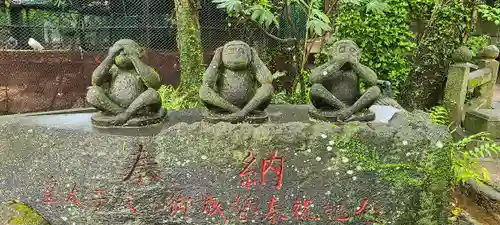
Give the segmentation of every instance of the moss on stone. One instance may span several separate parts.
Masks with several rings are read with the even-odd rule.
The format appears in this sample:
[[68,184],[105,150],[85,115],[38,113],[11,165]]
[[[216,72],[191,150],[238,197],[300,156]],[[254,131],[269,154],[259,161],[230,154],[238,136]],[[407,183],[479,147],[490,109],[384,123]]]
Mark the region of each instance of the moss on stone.
[[461,63],[470,62],[472,59],[472,53],[470,49],[465,46],[462,46],[460,47],[452,53],[452,60],[457,63]]
[[48,225],[48,223],[34,210],[27,205],[16,201],[11,201],[3,206],[3,216],[7,215],[7,216],[11,218],[7,218],[8,224],[6,225]]
[[370,148],[353,137],[347,139],[346,132],[337,136],[333,137],[333,139],[336,148],[343,149],[342,157],[346,157],[365,171],[370,172],[374,172],[378,174],[383,178],[395,184],[396,186],[409,185],[421,186],[422,184],[421,180],[411,176],[409,170],[418,172],[426,170],[418,165],[402,161],[397,163],[384,163],[380,161],[380,155],[375,149],[375,147]]
[[[261,169],[260,160],[269,159],[274,151],[278,151],[277,157],[284,156],[286,188],[279,194],[288,202],[286,207],[291,207],[292,194],[314,198],[316,202],[322,198],[331,198],[342,202],[348,208],[357,208],[361,200],[369,196],[371,204],[381,204],[381,217],[377,216],[377,222],[396,224],[405,224],[409,221],[414,222],[418,219],[434,221],[440,221],[439,215],[443,205],[449,203],[446,199],[446,182],[449,180],[444,172],[449,170],[445,147],[439,147],[435,142],[442,141],[445,146],[450,137],[445,128],[432,124],[428,116],[414,115],[398,115],[389,125],[360,123],[349,123],[333,127],[326,123],[307,123],[263,124],[256,126],[250,124],[206,123],[178,124],[169,128],[155,137],[157,154],[156,160],[162,168],[169,168],[168,174],[184,170],[178,167],[188,159],[192,162],[187,168],[192,167],[203,174],[198,179],[210,180],[228,176],[227,181],[211,186],[213,194],[225,196],[229,189],[240,190],[238,174],[244,166],[242,162],[248,152],[252,152],[257,161],[254,169]],[[412,224],[425,224],[424,221]]]
[[[380,161],[381,157],[376,149],[376,146],[368,146],[364,143],[358,140],[356,135],[350,132],[345,132],[333,137],[336,148],[343,149],[341,157],[348,157],[354,165],[359,165],[362,171],[370,172],[374,172],[384,179],[394,184],[394,188],[403,188],[408,185],[417,187],[423,191],[420,197],[420,211],[415,212],[420,220],[415,223],[424,225],[435,224],[441,224],[435,221],[443,221],[442,214],[439,210],[445,208],[446,201],[451,174],[450,161],[450,156],[445,154],[449,151],[445,150],[450,146],[444,146],[440,149],[431,150],[427,149],[429,153],[427,159],[421,162],[409,161],[402,159],[396,163],[387,163]],[[345,131],[352,131],[352,127],[346,127]],[[416,152],[425,150],[415,148]],[[415,176],[415,174],[422,174],[425,176]]]

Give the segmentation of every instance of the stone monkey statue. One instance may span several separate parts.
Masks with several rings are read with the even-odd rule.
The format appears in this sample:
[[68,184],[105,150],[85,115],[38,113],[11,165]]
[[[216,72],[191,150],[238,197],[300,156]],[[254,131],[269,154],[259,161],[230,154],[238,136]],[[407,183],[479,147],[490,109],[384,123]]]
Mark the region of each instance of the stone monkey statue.
[[165,110],[161,107],[161,99],[157,91],[161,84],[160,78],[157,72],[152,68],[145,64],[142,60],[145,55],[145,50],[132,40],[127,39],[123,39],[118,41],[110,48],[107,56],[95,70],[92,75],[92,85],[88,90],[86,98],[89,103],[102,112],[98,114],[95,114],[92,118],[93,123],[104,126],[111,125],[125,125],[128,121],[128,125],[137,126],[161,122],[166,114]]
[[268,106],[271,100],[274,89],[272,85],[272,75],[258,56],[257,52],[246,43],[241,41],[231,41],[216,50],[213,58],[203,77],[203,82],[199,91],[199,97],[208,110],[205,114],[205,119],[214,122],[222,121],[233,122],[241,122],[245,120],[251,122],[260,122],[267,121],[267,113],[264,111]]
[[[381,95],[381,91],[377,84],[377,75],[373,70],[359,62],[361,53],[359,47],[352,40],[341,40],[333,44],[332,56],[330,61],[314,69],[311,75],[311,80],[313,84],[310,91],[310,96],[311,102],[315,108],[309,111],[311,117],[314,118],[332,121],[369,121],[375,119],[375,114],[367,111],[368,108],[378,100]],[[361,92],[360,83],[361,78],[365,83],[367,88],[365,92]]]

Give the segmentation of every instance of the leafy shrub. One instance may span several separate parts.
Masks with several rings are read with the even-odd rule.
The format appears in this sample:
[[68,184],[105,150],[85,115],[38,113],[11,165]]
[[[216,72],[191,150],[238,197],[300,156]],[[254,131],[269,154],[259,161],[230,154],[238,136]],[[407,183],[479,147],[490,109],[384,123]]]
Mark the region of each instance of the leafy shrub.
[[200,103],[197,97],[198,92],[197,88],[193,87],[185,88],[181,91],[177,89],[170,85],[163,85],[157,90],[161,98],[162,107],[169,110],[173,109],[177,110],[180,109],[195,108],[200,107]]
[[[378,75],[380,79],[389,80],[393,85],[395,94],[397,94],[399,89],[406,79],[411,69],[410,59],[417,46],[413,41],[414,35],[410,30],[408,23],[410,15],[407,1],[397,0],[390,0],[382,2],[375,0],[350,0],[340,6],[340,12],[335,22],[335,31],[333,35],[332,42],[342,39],[350,39],[356,42],[363,51],[361,62],[374,70]],[[319,59],[326,60],[325,56],[329,49],[328,44]]]
[[480,36],[473,36],[469,37],[465,45],[471,50],[473,58],[474,57],[476,57],[479,51],[488,46],[490,42],[490,36],[486,35],[482,35]]
[[[299,83],[290,95],[286,91],[276,92],[274,94],[272,100],[272,104],[309,104],[310,102],[309,95],[311,84],[309,78],[311,71],[309,70],[303,70],[301,74],[303,78],[305,81],[305,92],[306,90],[304,97],[301,93],[301,88]],[[274,79],[279,78],[279,76],[284,76],[282,75],[273,75]]]
[[478,11],[481,15],[482,18],[495,23],[496,25],[500,25],[500,8],[498,8],[498,7],[500,3],[497,2],[496,1],[494,6],[492,6],[484,4],[479,5],[478,10]]
[[[489,138],[487,132],[479,132],[481,133],[474,134],[457,141],[449,146],[449,154],[451,154],[452,162],[453,178],[452,180],[454,185],[462,184],[469,180],[475,181],[478,183],[483,183],[490,180],[488,171],[485,168],[480,166],[479,159],[487,156],[491,156],[492,152],[498,154],[500,151],[500,147],[493,140]],[[432,108],[429,116],[432,121],[438,124],[447,125],[451,125],[448,114],[448,112],[443,106],[437,106]],[[476,146],[472,150],[468,150],[472,144]]]

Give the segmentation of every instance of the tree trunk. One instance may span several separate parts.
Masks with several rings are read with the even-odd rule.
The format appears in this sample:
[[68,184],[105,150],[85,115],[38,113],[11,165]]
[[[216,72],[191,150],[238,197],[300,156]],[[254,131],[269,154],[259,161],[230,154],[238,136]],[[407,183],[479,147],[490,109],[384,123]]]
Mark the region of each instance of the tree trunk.
[[446,79],[447,71],[452,53],[464,43],[463,36],[464,32],[468,32],[468,27],[464,22],[464,18],[467,14],[461,0],[445,0],[435,6],[429,22],[428,22],[417,51],[413,69],[404,87],[400,96],[400,102],[405,108],[414,109],[425,109],[430,108],[438,104],[443,95],[444,87]]
[[181,90],[192,87],[192,85],[197,85],[201,84],[202,74],[204,70],[203,61],[203,50],[201,42],[200,27],[197,6],[192,4],[198,0],[175,0],[175,1],[177,32],[177,44],[179,51],[180,59],[181,77],[180,86]]

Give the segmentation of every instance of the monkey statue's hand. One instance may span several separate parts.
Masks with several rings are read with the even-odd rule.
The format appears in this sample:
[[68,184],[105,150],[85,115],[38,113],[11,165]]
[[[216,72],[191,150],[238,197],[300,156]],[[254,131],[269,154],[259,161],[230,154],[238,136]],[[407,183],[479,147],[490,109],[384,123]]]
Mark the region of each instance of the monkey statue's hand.
[[213,60],[218,61],[216,62],[221,62],[222,60],[222,55],[223,47],[219,47],[215,50]]
[[135,57],[139,57],[139,50],[134,48],[129,47],[125,47],[123,50],[123,53],[126,57],[131,58]]
[[334,57],[332,60],[332,62],[336,63],[342,67],[344,64],[349,63],[350,63],[351,60],[350,57],[348,57],[344,55],[339,55],[341,56]]
[[354,66],[358,66],[360,63],[358,58],[354,56],[350,55],[348,58],[348,62],[354,67]]
[[215,50],[214,54],[215,52],[215,55],[221,56],[223,49],[223,47],[219,47]]
[[117,56],[124,50],[123,46],[117,45],[119,46],[113,46],[109,49],[108,54],[108,56],[112,57],[116,57]]

